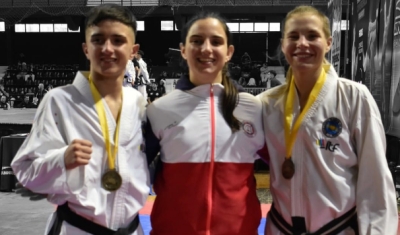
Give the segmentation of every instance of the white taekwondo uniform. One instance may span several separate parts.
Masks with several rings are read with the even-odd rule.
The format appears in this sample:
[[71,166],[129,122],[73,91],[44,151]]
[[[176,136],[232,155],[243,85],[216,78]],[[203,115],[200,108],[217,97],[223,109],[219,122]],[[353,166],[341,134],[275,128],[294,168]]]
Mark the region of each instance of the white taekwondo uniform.
[[[67,202],[72,211],[96,223],[114,230],[128,225],[136,216],[145,203],[149,192],[149,177],[147,163],[145,155],[139,147],[143,143],[142,126],[142,121],[145,117],[145,101],[139,92],[133,89],[123,87],[123,102],[120,117],[119,146],[115,166],[122,178],[122,185],[118,190],[111,192],[101,188],[101,177],[108,168],[107,156],[102,132],[87,76],[79,72],[74,80],[73,84],[54,89],[45,95],[38,109],[31,132],[16,155],[12,163],[12,167],[18,180],[27,188],[37,193],[48,194],[48,201],[57,205],[61,205]],[[88,165],[80,166],[70,170],[66,170],[64,162],[64,154],[68,146],[75,139],[85,139],[92,142],[92,154]],[[64,235],[82,235],[86,233],[64,221],[60,233]],[[110,135],[114,136],[116,121],[103,98]],[[53,223],[55,212],[48,221],[46,235]],[[141,226],[132,234],[143,235]],[[113,137],[110,144],[114,145]]]
[[123,82],[123,86],[126,87],[131,87],[132,89],[132,81],[134,81],[136,76],[136,72],[135,70],[134,63],[130,60],[129,59],[126,68],[125,74],[126,78],[124,78]]
[[[366,86],[343,78],[339,78],[331,65],[327,72],[326,80],[316,100],[306,114],[298,131],[291,156],[295,166],[295,173],[292,179],[288,180],[284,179],[281,172],[281,168],[286,156],[286,149],[284,129],[284,111],[286,95],[278,91],[283,89],[280,85],[259,95],[263,103],[263,120],[267,146],[270,154],[270,167],[271,191],[276,209],[286,222],[292,225],[292,217],[303,217],[308,232],[313,232],[355,207],[357,214],[359,234],[377,234],[396,235],[398,221],[396,199],[394,186],[385,155],[386,151],[385,133],[382,124],[380,114],[375,101]],[[293,106],[293,121],[300,115],[299,98],[296,94]],[[281,234],[273,223],[267,222],[266,234],[277,235]],[[347,228],[338,235],[349,235],[355,233],[351,228]]]

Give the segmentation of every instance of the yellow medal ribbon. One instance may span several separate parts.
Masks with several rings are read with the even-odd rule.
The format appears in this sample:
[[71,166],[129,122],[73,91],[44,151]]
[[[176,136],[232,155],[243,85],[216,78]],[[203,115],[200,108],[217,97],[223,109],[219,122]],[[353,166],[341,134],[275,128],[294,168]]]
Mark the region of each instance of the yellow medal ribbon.
[[297,133],[299,128],[300,127],[305,115],[315,101],[319,94],[325,82],[326,78],[326,72],[329,71],[330,65],[324,65],[320,75],[309,96],[305,106],[301,112],[298,118],[295,122],[293,126],[292,130],[289,130],[293,120],[293,107],[294,99],[296,94],[295,87],[294,78],[292,77],[289,89],[285,107],[285,120],[284,127],[285,131],[286,153],[286,160],[291,160],[291,156],[293,147],[295,142]]
[[90,76],[89,77],[90,88],[94,99],[96,109],[98,114],[103,136],[105,140],[105,146],[107,154],[109,170],[114,170],[115,168],[115,162],[116,156],[118,149],[119,132],[120,120],[120,115],[122,107],[122,103],[119,110],[116,122],[116,128],[114,136],[114,148],[112,153],[111,149],[111,145],[107,120],[106,114],[103,102],[102,103],[102,98],[100,94],[94,84]]

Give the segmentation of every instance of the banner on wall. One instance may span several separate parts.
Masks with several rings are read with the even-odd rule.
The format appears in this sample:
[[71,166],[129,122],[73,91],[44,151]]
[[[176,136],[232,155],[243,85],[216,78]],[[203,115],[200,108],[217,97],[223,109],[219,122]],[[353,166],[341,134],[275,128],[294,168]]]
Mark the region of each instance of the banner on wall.
[[394,0],[381,0],[380,5],[379,11],[378,50],[378,54],[376,62],[376,71],[377,73],[376,78],[379,83],[381,97],[380,103],[381,115],[383,124],[386,132],[388,131],[390,124],[390,120],[392,116],[390,112],[390,91],[392,80],[392,61],[393,29],[394,13],[393,8],[394,4]]
[[371,88],[370,76],[367,77],[368,74],[367,69],[367,65],[369,61],[367,57],[368,55],[367,53],[369,25],[369,3],[372,1],[362,0],[354,0],[353,3],[353,30],[353,43],[354,45],[352,53],[353,63],[353,80],[360,83],[365,84],[369,88]]
[[391,116],[390,126],[387,134],[395,136],[400,138],[400,78],[400,0],[395,0],[394,13],[393,41],[392,67],[392,83],[390,87],[390,100],[391,100],[390,104],[389,112]]
[[330,53],[328,54],[328,58],[338,74],[341,75],[340,66],[340,58],[341,36],[341,28],[342,8],[342,4],[341,0],[329,0],[328,2],[328,6],[329,18],[331,25],[332,43]]

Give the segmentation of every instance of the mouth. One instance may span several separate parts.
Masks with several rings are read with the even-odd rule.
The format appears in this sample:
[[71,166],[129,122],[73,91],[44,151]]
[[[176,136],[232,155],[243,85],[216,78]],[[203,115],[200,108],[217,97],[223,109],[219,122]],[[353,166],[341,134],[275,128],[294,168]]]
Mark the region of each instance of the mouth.
[[312,57],[313,55],[314,54],[306,53],[297,53],[293,54],[293,56],[298,58],[301,59],[307,59]]
[[207,65],[212,65],[215,61],[215,59],[209,58],[198,58],[197,61],[202,64]]
[[118,60],[115,58],[103,58],[99,61],[106,63],[114,63]]

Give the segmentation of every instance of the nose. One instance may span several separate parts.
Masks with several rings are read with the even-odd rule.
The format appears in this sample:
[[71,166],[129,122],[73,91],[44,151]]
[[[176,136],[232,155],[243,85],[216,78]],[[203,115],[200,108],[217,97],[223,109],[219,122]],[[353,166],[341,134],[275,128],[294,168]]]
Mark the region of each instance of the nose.
[[300,35],[297,45],[298,48],[304,47],[308,47],[309,44],[307,39],[306,36],[302,35]]
[[203,44],[202,43],[201,52],[204,53],[211,53],[212,49],[212,46],[210,40],[205,40]]
[[110,40],[106,40],[103,45],[102,52],[105,53],[112,53],[113,49],[113,46],[111,41]]

